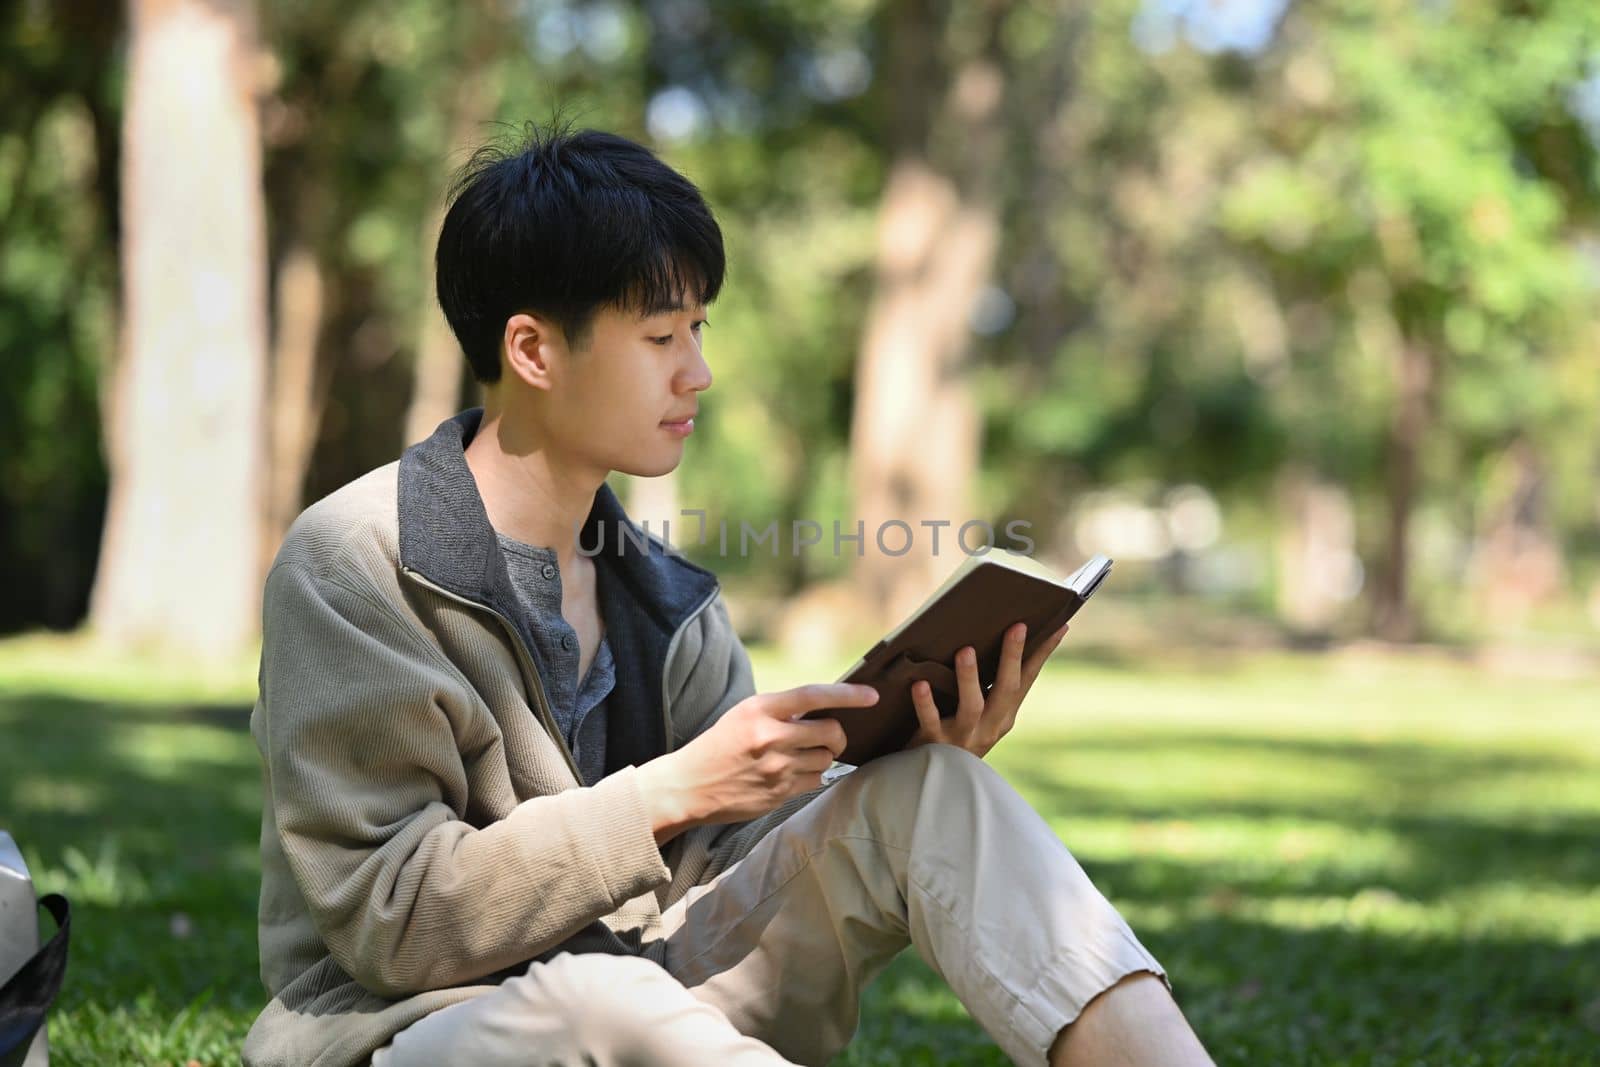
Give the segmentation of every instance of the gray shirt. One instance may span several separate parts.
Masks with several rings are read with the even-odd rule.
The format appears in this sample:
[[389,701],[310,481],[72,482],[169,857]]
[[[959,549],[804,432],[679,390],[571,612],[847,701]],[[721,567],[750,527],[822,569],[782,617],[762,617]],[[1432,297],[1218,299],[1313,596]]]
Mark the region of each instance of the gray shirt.
[[537,646],[538,657],[550,674],[543,681],[554,719],[574,757],[585,785],[592,785],[605,775],[606,699],[615,685],[615,670],[610,648],[604,633],[588,672],[580,681],[577,676],[581,648],[575,630],[561,614],[562,585],[555,549],[527,544],[496,532],[520,610],[524,613]]

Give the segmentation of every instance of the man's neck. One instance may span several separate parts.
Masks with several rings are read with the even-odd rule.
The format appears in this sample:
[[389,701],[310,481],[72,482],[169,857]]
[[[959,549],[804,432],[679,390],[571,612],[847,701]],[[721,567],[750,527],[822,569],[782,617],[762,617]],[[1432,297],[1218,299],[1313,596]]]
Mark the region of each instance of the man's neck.
[[563,573],[571,573],[577,554],[576,534],[589,514],[604,474],[575,473],[570,467],[555,462],[551,453],[530,433],[524,433],[494,412],[486,410],[482,423],[465,448],[465,461],[475,480],[491,525],[500,533],[518,541],[554,549]]

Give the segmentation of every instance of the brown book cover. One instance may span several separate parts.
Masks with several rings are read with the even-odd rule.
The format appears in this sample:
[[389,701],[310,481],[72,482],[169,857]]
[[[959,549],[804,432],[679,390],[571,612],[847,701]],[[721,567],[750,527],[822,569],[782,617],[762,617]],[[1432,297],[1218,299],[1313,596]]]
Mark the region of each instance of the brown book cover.
[[804,718],[838,718],[849,741],[838,762],[855,766],[902,748],[917,731],[918,723],[910,689],[915,680],[927,680],[942,717],[952,716],[959,701],[954,660],[959,649],[972,644],[977,652],[980,683],[987,692],[996,675],[1005,631],[1019,620],[1027,625],[1023,659],[1033,654],[1040,644],[1073,616],[1109,573],[1113,561],[1096,555],[1066,579],[1058,577],[1044,564],[1028,556],[997,550],[967,558],[927,600],[848,669],[839,681],[872,685],[879,693],[879,701],[871,707],[818,709]]

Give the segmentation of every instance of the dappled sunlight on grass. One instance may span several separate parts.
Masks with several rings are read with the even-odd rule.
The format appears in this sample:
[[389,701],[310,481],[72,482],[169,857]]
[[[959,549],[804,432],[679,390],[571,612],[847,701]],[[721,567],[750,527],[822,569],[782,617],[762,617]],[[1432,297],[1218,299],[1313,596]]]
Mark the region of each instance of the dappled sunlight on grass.
[[[0,748],[0,823],[16,836],[40,892],[64,892],[74,904],[73,939],[67,982],[51,1023],[52,1061],[65,1064],[236,1063],[238,1041],[259,1006],[254,920],[259,877],[260,770],[245,726],[250,699],[237,678],[180,682],[150,669],[67,671],[60,676],[62,648],[48,645],[38,661],[29,657],[38,644],[0,643],[0,735],[15,743]],[[238,703],[212,703],[211,695],[231,692]]]
[[1329,929],[1367,932],[1393,937],[1491,937],[1509,935],[1549,939],[1555,943],[1575,943],[1585,938],[1600,938],[1600,904],[1592,887],[1552,887],[1510,882],[1489,887],[1476,886],[1426,901],[1409,899],[1381,886],[1368,887],[1346,896],[1279,896],[1260,899],[1214,896],[1197,901],[1195,907],[1178,910],[1185,920],[1220,915],[1293,930]]
[[1087,867],[1116,863],[1131,865],[1150,861],[1183,863],[1204,871],[1207,882],[1226,877],[1230,882],[1251,881],[1293,888],[1333,877],[1348,883],[1407,868],[1414,858],[1402,836],[1383,828],[1353,828],[1336,822],[1307,819],[1255,819],[1235,814],[1191,819],[1130,819],[1116,816],[1062,816],[1049,819],[1053,829]]
[[58,697],[113,701],[125,705],[148,704],[163,707],[178,703],[250,704],[255,699],[258,652],[252,650],[235,661],[210,665],[141,655],[108,653],[85,634],[42,633],[0,640],[0,692],[43,691]]
[[[1048,670],[992,762],[1044,817],[1171,972],[1180,1002],[1221,1063],[1581,1063],[1600,1041],[1600,684],[1492,675],[1436,662],[1269,655],[1200,666],[1171,660],[1094,665],[1062,655]],[[255,969],[260,772],[247,729],[253,675],[194,683],[149,669],[76,671],[59,646],[0,646],[0,768],[0,822],[16,835],[43,891],[64,890],[75,902],[73,963],[51,1037],[60,1064],[236,1062],[238,1043],[264,998]],[[1005,1060],[937,977],[913,954],[903,954],[868,992],[858,1039],[838,1062],[849,1065],[1001,1065]],[[782,662],[752,649],[763,690],[836,677],[840,668]]]
[[[1315,1062],[1571,1063],[1600,1043],[1600,680],[1516,678],[1432,662],[1270,654],[1211,669],[1150,662],[1105,667],[1058,656],[1028,698],[1015,729],[990,760],[1031,801],[1172,972],[1181,1002],[1221,1062]],[[757,660],[765,686],[836,677],[827,669]],[[886,980],[923,986],[932,976],[909,958]]]

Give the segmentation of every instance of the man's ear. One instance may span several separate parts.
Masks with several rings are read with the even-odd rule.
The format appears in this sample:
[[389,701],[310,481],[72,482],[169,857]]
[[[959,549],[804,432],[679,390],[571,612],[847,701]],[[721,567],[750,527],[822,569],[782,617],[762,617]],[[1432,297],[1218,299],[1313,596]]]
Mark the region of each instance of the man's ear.
[[533,388],[549,390],[553,387],[552,364],[564,349],[561,332],[547,319],[528,313],[517,313],[508,318],[503,336],[502,355],[507,367],[507,372]]

